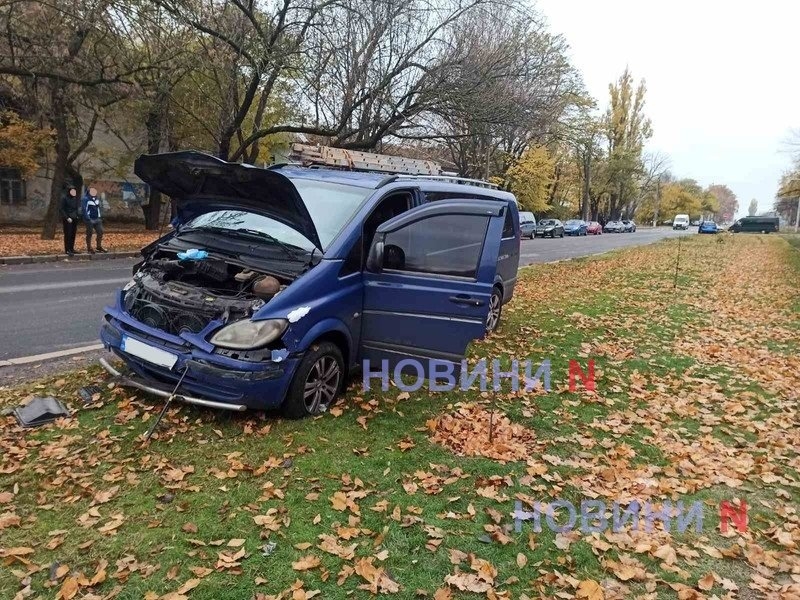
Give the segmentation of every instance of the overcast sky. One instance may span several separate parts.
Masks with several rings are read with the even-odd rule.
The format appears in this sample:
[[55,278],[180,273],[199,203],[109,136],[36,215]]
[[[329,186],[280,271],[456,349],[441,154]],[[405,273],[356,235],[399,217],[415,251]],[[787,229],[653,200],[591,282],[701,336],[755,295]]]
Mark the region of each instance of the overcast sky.
[[750,198],[757,198],[760,212],[771,209],[780,174],[791,165],[785,142],[792,128],[800,128],[800,3],[796,0],[763,0],[745,3],[734,0],[675,0],[657,3],[638,0],[536,0],[536,5],[547,18],[553,32],[563,34],[570,44],[572,59],[582,73],[587,87],[604,111],[607,104],[608,86],[629,65],[634,77],[647,79],[646,112],[653,122],[654,133],[648,148],[668,154],[673,175],[696,179],[703,185],[725,183],[738,195],[740,216],[746,213]]

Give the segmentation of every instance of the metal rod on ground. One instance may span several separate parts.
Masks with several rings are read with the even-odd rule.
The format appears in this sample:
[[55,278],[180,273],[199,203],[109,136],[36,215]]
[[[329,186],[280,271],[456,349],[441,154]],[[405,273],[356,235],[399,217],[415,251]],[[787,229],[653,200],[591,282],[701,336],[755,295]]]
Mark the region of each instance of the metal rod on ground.
[[167,399],[157,418],[145,436],[144,442],[148,442],[162,419],[171,403],[175,397],[176,393],[188,371],[188,365],[186,365],[182,374],[178,382],[173,391]]
[[678,248],[676,260],[674,278],[674,282],[673,289],[677,288],[678,273],[679,267],[680,254],[682,237],[678,237]]
[[494,417],[495,401],[493,397],[490,414],[489,435],[489,443],[492,444],[494,436]]

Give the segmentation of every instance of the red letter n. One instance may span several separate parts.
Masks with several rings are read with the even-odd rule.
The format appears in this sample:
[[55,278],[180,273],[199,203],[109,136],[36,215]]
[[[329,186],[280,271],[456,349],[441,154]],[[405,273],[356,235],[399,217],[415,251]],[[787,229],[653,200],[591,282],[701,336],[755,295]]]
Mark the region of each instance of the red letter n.
[[719,505],[720,521],[720,529],[722,533],[728,533],[728,525],[731,520],[739,533],[747,531],[747,506],[745,500],[740,500],[738,510],[733,504],[726,500],[722,500]]
[[579,378],[586,390],[595,391],[595,373],[594,369],[595,363],[594,359],[590,359],[588,363],[588,375],[582,371],[577,361],[571,358],[569,365],[569,391],[574,392],[576,388],[576,378]]

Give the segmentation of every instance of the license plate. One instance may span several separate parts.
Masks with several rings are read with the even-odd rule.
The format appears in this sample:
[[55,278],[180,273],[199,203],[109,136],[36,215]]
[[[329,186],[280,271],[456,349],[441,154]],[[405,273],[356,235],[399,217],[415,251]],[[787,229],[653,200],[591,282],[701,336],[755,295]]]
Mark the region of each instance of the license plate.
[[156,365],[172,369],[177,361],[177,355],[171,353],[152,346],[127,336],[123,336],[121,347],[122,351]]

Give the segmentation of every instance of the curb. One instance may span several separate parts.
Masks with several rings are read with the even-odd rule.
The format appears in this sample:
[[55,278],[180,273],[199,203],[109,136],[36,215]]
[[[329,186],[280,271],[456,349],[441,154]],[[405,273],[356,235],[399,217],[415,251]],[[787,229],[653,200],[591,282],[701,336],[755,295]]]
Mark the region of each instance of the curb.
[[64,261],[69,262],[119,259],[124,258],[133,258],[141,256],[140,251],[131,251],[127,252],[111,252],[104,254],[89,254],[85,253],[71,257],[65,254],[41,255],[28,255],[0,257],[0,265],[13,265],[56,262]]

